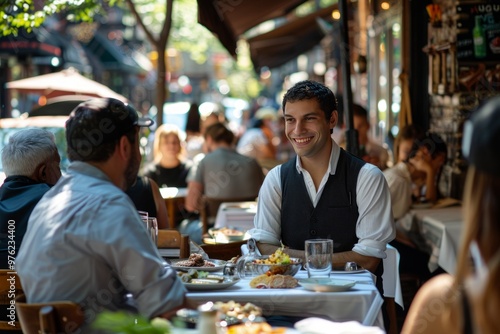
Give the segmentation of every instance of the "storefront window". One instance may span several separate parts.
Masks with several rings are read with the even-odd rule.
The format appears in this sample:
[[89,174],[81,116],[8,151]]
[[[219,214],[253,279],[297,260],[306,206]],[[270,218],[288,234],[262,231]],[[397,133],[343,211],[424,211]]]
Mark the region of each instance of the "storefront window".
[[374,137],[392,147],[392,142],[390,132],[394,133],[395,128],[398,124],[402,90],[400,84],[399,76],[401,72],[401,6],[391,7],[390,12],[385,12],[373,21],[372,25],[369,29],[369,51],[371,64],[369,66],[369,96],[370,116],[372,129],[371,130]]

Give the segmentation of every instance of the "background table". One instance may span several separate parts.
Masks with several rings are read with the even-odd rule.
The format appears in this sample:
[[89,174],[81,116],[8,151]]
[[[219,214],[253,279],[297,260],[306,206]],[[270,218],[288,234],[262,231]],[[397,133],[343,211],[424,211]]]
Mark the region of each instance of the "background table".
[[250,229],[254,227],[254,217],[256,213],[257,209],[257,202],[253,201],[246,202],[225,202],[220,205],[218,210],[214,227],[217,228],[227,227],[238,228],[245,231]]
[[431,255],[428,266],[432,273],[439,266],[451,274],[455,274],[458,249],[459,248],[463,225],[462,206],[454,206],[452,207],[433,209],[414,209],[398,221],[398,226],[404,230],[417,245],[417,246]]
[[185,198],[187,194],[187,188],[166,187],[160,188],[160,192],[165,202],[169,219],[169,228],[176,228],[176,212],[179,211],[179,207],[183,207]]
[[[308,317],[316,316],[339,322],[355,320],[365,325],[373,325],[384,328],[381,310],[383,300],[373,282],[373,275],[368,272],[356,274],[334,274],[331,278],[357,281],[356,285],[349,291],[341,292],[323,292],[319,293],[306,290],[302,286],[292,289],[252,289],[249,285],[250,279],[243,279],[235,285],[223,290],[199,291],[191,291],[186,294],[186,298],[191,302],[201,304],[210,301],[214,302],[218,301],[227,302],[232,300],[242,304],[250,302],[262,308],[264,316],[277,315]],[[308,277],[306,271],[300,271],[295,277],[299,279]]]

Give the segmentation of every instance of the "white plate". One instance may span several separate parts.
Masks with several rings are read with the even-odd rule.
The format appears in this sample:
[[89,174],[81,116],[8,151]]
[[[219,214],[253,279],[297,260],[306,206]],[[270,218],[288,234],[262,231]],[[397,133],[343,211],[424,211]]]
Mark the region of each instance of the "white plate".
[[215,267],[193,267],[179,266],[175,264],[180,261],[184,261],[188,259],[172,259],[171,262],[171,266],[173,269],[187,271],[191,269],[194,269],[208,272],[212,272],[219,271],[223,269],[227,261],[222,260],[210,259],[207,261],[214,263]]
[[352,288],[356,283],[356,281],[348,280],[342,280],[327,278],[308,278],[299,280],[299,284],[308,290],[319,292],[337,292],[346,291]]
[[239,282],[240,278],[236,277],[235,276],[232,280],[230,279],[225,279],[225,281],[218,283],[199,284],[189,283],[184,283],[184,284],[188,290],[197,291],[218,290],[227,288]]

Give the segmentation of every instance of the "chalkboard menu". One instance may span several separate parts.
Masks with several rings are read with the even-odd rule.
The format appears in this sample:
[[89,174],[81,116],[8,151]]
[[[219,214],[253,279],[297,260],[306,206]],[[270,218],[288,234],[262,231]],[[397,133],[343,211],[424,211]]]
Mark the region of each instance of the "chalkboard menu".
[[500,4],[496,3],[486,3],[482,4],[463,4],[456,7],[458,16],[457,25],[457,52],[456,56],[458,61],[487,62],[500,60]]

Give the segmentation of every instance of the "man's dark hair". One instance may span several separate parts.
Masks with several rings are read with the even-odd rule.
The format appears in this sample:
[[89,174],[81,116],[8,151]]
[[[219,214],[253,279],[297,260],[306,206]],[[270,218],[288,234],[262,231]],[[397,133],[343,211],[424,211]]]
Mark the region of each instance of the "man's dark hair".
[[299,82],[289,89],[284,96],[282,104],[283,113],[285,113],[285,109],[286,103],[291,102],[291,103],[304,100],[310,100],[315,99],[324,113],[327,120],[329,120],[333,112],[337,110],[337,102],[334,94],[329,88],[318,82],[307,80]]
[[353,104],[353,115],[365,118],[368,122],[368,112],[365,108],[358,104]]
[[419,142],[419,146],[421,147],[423,146],[427,148],[433,158],[440,154],[444,154],[445,158],[446,158],[448,153],[447,146],[446,142],[437,134],[436,133],[428,132],[423,139]]
[[233,144],[235,137],[232,131],[231,131],[222,123],[217,123],[210,125],[206,130],[204,134],[205,138],[209,137],[213,139],[216,143],[220,142],[224,142],[230,145]]
[[[443,154],[446,162],[448,154],[447,145],[445,141],[436,133],[429,132],[419,139],[417,138],[415,141],[414,148],[416,144],[418,148],[422,147],[426,147],[432,158],[434,158],[440,154]],[[412,149],[409,158],[413,158],[416,154],[417,149]]]
[[86,161],[101,162],[105,161],[111,157],[120,138],[125,135],[131,144],[135,144],[138,128],[138,116],[136,111],[131,107],[118,100],[109,98],[110,99],[100,99],[90,100],[79,105],[72,112],[66,124],[66,134],[68,158],[72,161]]

